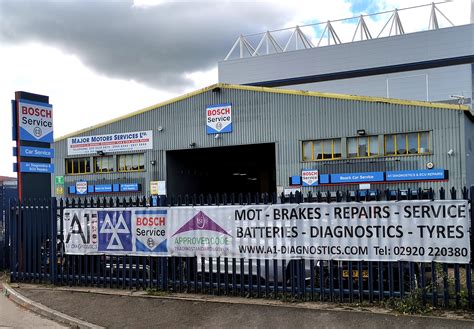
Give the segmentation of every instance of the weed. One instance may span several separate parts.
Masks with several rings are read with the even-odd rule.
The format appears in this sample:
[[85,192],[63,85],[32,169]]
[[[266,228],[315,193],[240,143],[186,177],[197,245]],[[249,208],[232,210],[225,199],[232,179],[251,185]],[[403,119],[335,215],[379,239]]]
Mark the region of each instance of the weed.
[[168,295],[168,293],[164,291],[159,290],[150,288],[149,287],[146,291],[147,295],[156,296],[164,296]]
[[384,302],[385,307],[396,311],[405,314],[426,314],[431,310],[423,302],[423,289],[419,288],[415,288],[407,294],[402,298],[390,298]]

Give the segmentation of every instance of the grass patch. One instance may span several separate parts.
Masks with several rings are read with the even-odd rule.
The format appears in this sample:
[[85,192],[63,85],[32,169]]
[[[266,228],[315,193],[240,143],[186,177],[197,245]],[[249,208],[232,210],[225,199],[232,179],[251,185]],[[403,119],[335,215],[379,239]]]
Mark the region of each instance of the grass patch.
[[150,288],[149,287],[146,291],[146,294],[152,296],[165,296],[169,295],[169,293],[164,291],[159,290]]

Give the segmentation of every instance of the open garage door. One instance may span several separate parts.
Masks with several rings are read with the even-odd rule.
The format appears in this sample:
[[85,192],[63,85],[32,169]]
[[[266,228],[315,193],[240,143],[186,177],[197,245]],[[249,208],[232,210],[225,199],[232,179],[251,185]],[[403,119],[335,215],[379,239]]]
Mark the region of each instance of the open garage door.
[[263,144],[195,149],[171,151],[166,151],[167,183],[168,196],[189,194],[228,193],[266,192],[271,193],[276,191],[275,143]]

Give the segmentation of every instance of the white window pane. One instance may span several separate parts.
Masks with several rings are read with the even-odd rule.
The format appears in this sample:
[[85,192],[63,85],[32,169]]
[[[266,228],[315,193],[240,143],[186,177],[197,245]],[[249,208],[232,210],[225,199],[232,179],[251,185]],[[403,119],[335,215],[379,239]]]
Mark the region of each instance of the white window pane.
[[339,139],[335,139],[333,144],[334,146],[334,158],[340,158],[341,156],[341,140]]
[[371,136],[369,138],[370,154],[368,155],[373,156],[377,156],[379,153],[379,149],[378,136]]
[[395,136],[397,137],[396,138],[397,154],[407,154],[406,141],[406,134],[399,134]]
[[312,156],[312,142],[310,141],[305,141],[307,142],[303,142],[303,161],[310,161],[313,159]]
[[368,156],[368,150],[367,137],[359,137],[358,140],[358,145],[359,157],[364,157]]
[[409,134],[408,135],[408,153],[411,154],[417,154],[418,152],[418,133],[411,133]]
[[357,157],[357,138],[348,138],[347,141],[347,156],[350,157]]
[[429,145],[429,132],[421,132],[420,135],[420,153],[428,153],[430,152]]

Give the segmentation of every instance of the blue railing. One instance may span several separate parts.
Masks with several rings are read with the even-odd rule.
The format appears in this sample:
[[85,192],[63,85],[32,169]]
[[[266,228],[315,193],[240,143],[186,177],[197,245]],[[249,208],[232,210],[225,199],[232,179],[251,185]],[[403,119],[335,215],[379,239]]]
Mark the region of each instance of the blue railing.
[[[66,286],[89,286],[124,289],[151,289],[164,291],[290,299],[347,302],[374,302],[393,297],[404,298],[409,295],[418,294],[424,304],[445,307],[472,307],[472,259],[470,264],[458,264],[402,262],[323,261],[313,260],[273,260],[218,258],[133,256],[87,255],[68,255],[64,253],[62,213],[65,208],[149,207],[151,203],[160,206],[265,204],[283,203],[370,201],[417,199],[473,199],[474,188],[457,191],[453,188],[449,191],[441,189],[436,193],[432,190],[381,191],[376,190],[363,194],[349,191],[333,193],[282,196],[262,194],[185,195],[167,199],[163,197],[154,200],[145,197],[132,199],[102,198],[30,200],[20,204],[11,200],[9,218],[11,248],[10,257],[11,282],[51,283]],[[471,207],[470,219],[474,218]]]

